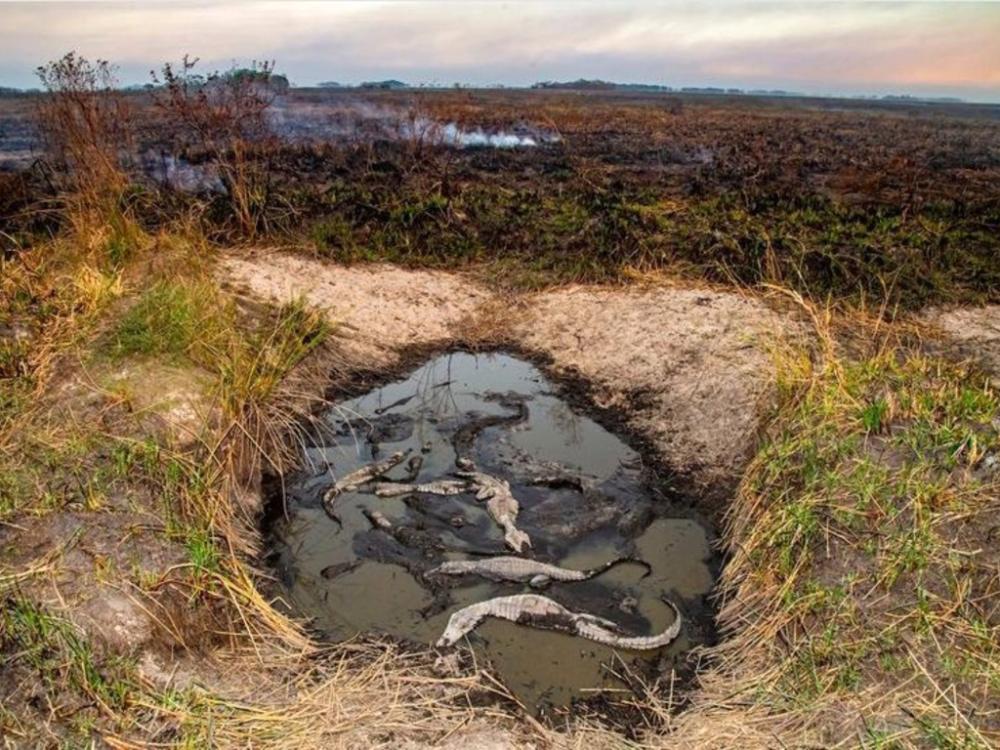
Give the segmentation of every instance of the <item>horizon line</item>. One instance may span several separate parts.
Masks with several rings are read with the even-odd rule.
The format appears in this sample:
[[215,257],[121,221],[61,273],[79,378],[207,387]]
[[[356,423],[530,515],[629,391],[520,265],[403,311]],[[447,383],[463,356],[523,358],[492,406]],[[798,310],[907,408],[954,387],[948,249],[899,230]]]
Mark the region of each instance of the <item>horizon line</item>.
[[[731,96],[777,97],[874,101],[890,99],[937,103],[1000,105],[1000,99],[972,99],[950,94],[920,94],[898,89],[881,91],[877,93],[841,92],[821,92],[760,86],[751,88],[718,84],[676,84],[635,81],[616,81],[598,78],[580,78],[571,80],[541,79],[529,84],[495,82],[482,84],[458,81],[447,83],[432,81],[409,82],[391,77],[353,82],[333,81],[318,81],[306,84],[293,82],[285,74],[276,73],[288,80],[289,89],[358,89],[370,91],[380,90],[375,84],[394,82],[402,84],[397,90],[533,90],[554,92],[563,91],[610,91],[624,87],[659,89],[648,93],[679,94],[709,94]],[[0,82],[0,91],[24,94],[46,93],[42,86],[24,87]],[[115,88],[119,91],[134,92],[156,88],[155,84],[148,82],[121,83]],[[572,88],[573,83],[605,84],[607,88]]]

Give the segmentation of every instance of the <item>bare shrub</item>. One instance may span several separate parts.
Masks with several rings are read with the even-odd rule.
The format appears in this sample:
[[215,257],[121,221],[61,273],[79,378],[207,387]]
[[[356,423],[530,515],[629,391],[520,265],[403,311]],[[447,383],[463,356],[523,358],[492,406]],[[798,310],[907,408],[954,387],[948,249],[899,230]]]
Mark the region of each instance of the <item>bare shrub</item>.
[[193,72],[198,60],[185,56],[178,67],[168,63],[162,67],[162,80],[153,72],[153,81],[162,87],[154,98],[154,105],[161,115],[164,135],[179,153],[194,154],[206,158],[214,165],[225,188],[240,232],[245,237],[252,238],[268,228],[270,158],[274,145],[274,138],[268,123],[267,113],[282,86],[287,85],[282,77],[274,75],[274,63],[254,61],[250,67],[201,75]]
[[128,184],[124,166],[131,149],[133,129],[132,113],[126,98],[118,89],[113,67],[105,60],[90,61],[71,52],[38,68],[36,72],[48,95],[38,99],[35,114],[37,125],[50,156],[68,181],[67,187],[74,193],[83,209],[97,211],[99,215],[107,217],[109,211],[118,214],[120,199]]

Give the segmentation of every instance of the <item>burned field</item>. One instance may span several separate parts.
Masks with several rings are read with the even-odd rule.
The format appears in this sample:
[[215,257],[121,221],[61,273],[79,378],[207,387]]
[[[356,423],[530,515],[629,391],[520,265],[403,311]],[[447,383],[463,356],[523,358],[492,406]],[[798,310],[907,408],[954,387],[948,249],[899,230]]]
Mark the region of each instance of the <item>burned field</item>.
[[[262,96],[256,81],[137,94],[74,89],[75,58],[53,69],[53,91],[32,101],[0,99],[0,120],[23,156],[27,113],[41,103],[42,157],[0,174],[0,735],[15,746],[464,747],[491,740],[503,747],[771,747],[990,748],[1000,741],[1000,634],[996,516],[1000,484],[1000,394],[997,390],[1000,125],[995,107],[536,91],[388,92],[298,91]],[[74,106],[84,106],[99,126],[82,138]]]
[[[424,268],[483,267],[521,287],[561,281],[619,281],[632,272],[663,270],[721,283],[777,283],[805,293],[857,299],[889,297],[911,308],[936,300],[990,300],[995,293],[1000,117],[991,105],[847,105],[838,109],[809,100],[519,92],[354,93],[306,90],[250,104],[230,116],[243,118],[217,139],[204,135],[206,124],[185,100],[155,104],[145,94],[130,98],[135,127],[132,163],[140,188],[127,197],[144,219],[158,223],[195,213],[208,237],[225,242],[263,235],[310,245],[318,255],[340,262],[383,260]],[[12,132],[27,108],[4,99]],[[34,188],[51,189],[46,176],[28,174]],[[0,227],[16,238],[17,225]]]
[[804,102],[771,102],[663,97],[646,98],[473,94],[429,96],[419,103],[433,121],[500,130],[530,123],[532,132],[554,136],[532,148],[440,150],[413,143],[361,148],[332,160],[322,151],[302,154],[285,176],[309,175],[299,194],[319,202],[311,236],[321,254],[339,260],[380,259],[425,266],[484,263],[505,268],[523,284],[553,279],[611,281],[631,270],[680,269],[717,282],[778,283],[815,294],[883,296],[883,282],[897,290],[895,297],[915,306],[944,293],[987,299],[997,284],[994,263],[1000,128],[994,108],[984,107],[971,118],[950,118],[916,109],[821,111]]

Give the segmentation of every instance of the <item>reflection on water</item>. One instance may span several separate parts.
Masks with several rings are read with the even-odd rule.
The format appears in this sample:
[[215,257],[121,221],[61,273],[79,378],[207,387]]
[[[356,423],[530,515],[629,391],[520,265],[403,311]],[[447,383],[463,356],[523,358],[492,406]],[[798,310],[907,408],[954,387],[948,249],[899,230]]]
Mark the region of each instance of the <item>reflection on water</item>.
[[[706,529],[692,518],[671,517],[671,508],[648,492],[640,472],[639,456],[612,434],[562,401],[533,366],[510,356],[455,353],[434,359],[406,378],[341,403],[324,415],[324,428],[304,455],[304,469],[285,480],[289,514],[274,527],[281,577],[293,606],[329,638],[339,641],[370,630],[430,645],[437,639],[454,609],[491,597],[529,590],[526,586],[473,579],[428,582],[421,574],[441,561],[480,553],[504,554],[501,532],[473,495],[445,496],[428,495],[382,499],[362,491],[345,493],[337,499],[338,524],[323,511],[320,498],[337,477],[395,451],[406,450],[423,459],[415,481],[424,482],[447,477],[455,468],[456,450],[473,459],[481,470],[508,480],[521,507],[517,525],[532,538],[534,558],[570,567],[591,568],[622,554],[636,555],[651,563],[654,572],[644,579],[639,566],[622,565],[591,581],[551,585],[544,593],[572,609],[612,618],[631,633],[646,634],[663,630],[673,616],[661,597],[668,594],[686,613],[681,637],[664,650],[624,656],[670,664],[675,657],[703,639],[703,596],[712,588],[711,555]],[[525,705],[561,705],[596,688],[622,689],[623,685],[601,665],[612,663],[613,650],[578,638],[490,620],[476,630],[470,641]],[[375,508],[408,534],[395,537],[373,528],[363,513]],[[555,471],[580,479],[579,486],[538,485],[532,480]],[[390,479],[408,479],[404,464],[390,471]]]

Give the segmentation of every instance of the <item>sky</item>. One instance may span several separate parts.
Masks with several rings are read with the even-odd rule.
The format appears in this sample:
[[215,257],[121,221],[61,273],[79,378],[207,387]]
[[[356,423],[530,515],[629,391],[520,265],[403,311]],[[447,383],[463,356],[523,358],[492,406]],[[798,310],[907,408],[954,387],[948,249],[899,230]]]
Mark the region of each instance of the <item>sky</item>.
[[449,1],[329,2],[288,0],[264,2],[4,2],[0,0],[0,86],[36,86],[33,68],[68,51],[113,61],[123,84],[148,82],[150,70],[188,54],[199,58],[206,72],[260,58],[273,61],[298,86],[333,80],[348,84],[394,77],[411,83],[527,85],[537,81],[587,78],[670,85],[781,89],[835,95],[904,93],[1000,102],[1000,3],[953,2],[680,2],[533,0],[506,2]]

